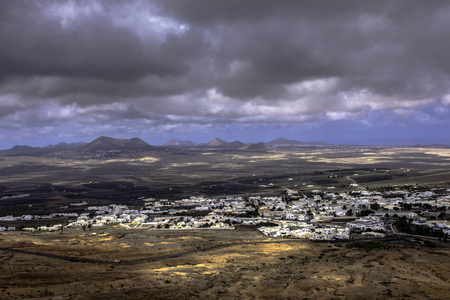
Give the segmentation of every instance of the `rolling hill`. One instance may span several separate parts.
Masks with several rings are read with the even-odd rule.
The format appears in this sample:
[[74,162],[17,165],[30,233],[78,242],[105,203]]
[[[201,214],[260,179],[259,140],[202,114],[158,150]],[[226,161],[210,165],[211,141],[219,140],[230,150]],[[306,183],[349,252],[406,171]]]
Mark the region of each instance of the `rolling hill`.
[[112,151],[116,150],[121,151],[141,151],[152,150],[156,148],[156,147],[150,145],[142,140],[138,138],[126,139],[116,139],[108,137],[102,136],[89,143],[82,146],[79,150],[86,151]]

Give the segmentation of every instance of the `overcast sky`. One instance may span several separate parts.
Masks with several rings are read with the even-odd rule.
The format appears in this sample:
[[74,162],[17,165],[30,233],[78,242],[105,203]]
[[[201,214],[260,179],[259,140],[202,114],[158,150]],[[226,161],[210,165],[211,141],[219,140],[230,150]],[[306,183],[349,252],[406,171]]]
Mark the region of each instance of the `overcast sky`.
[[361,0],[349,1],[180,0],[142,1],[41,1],[0,0],[0,150],[19,144],[41,146],[62,141],[90,141],[102,135],[120,138],[140,137],[151,144],[162,144],[173,138],[204,143],[217,136],[228,141],[239,139],[244,142],[268,141],[280,137],[309,141],[389,145],[450,143],[450,1],[365,1]]

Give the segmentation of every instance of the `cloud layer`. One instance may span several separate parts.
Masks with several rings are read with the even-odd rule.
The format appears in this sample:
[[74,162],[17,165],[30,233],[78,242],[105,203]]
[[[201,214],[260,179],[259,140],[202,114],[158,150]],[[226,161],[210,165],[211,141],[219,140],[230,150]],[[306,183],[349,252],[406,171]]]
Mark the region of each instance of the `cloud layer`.
[[191,1],[36,1],[5,0],[0,3],[0,137],[4,140],[32,137],[73,137],[94,136],[102,134],[143,136],[168,132],[194,132],[207,128],[225,129],[231,125],[326,123],[353,121],[363,126],[376,126],[374,120],[395,124],[399,122],[445,127],[450,105],[450,4],[446,1],[282,1],[195,0]]

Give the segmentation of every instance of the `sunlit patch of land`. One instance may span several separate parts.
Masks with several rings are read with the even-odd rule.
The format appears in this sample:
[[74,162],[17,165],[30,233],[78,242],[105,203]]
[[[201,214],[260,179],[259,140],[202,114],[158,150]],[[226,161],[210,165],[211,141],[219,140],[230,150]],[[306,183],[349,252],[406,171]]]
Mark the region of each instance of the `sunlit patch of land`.
[[141,158],[138,160],[144,162],[148,163],[152,163],[160,160],[159,158],[148,156]]
[[191,239],[198,240],[202,240],[202,238],[197,236],[183,236],[179,238],[182,240],[193,240]]
[[375,151],[359,151],[354,152],[348,151],[310,152],[306,153],[292,153],[291,155],[304,160],[311,162],[332,164],[353,165],[388,164],[396,163],[399,161],[408,161],[419,165],[427,164],[435,166],[443,165],[441,163],[449,164],[450,153],[449,149],[439,149],[419,148],[391,148]]
[[188,162],[186,163],[173,163],[169,166],[172,167],[189,167],[202,166],[206,166],[209,164],[205,162]]
[[269,160],[283,160],[287,159],[288,155],[285,153],[277,153],[275,154],[271,152],[269,152],[262,155],[250,155],[246,156],[242,155],[234,155],[232,159],[247,160],[251,162],[255,162]]
[[[2,298],[71,298],[75,299],[100,298],[126,298],[132,296],[139,299],[209,299],[219,297],[234,299],[277,299],[281,298],[304,299],[382,299],[386,298],[403,299],[448,299],[450,294],[448,283],[450,272],[448,261],[450,250],[444,242],[431,248],[406,241],[378,242],[378,247],[371,251],[344,243],[336,244],[272,239],[270,244],[241,244],[186,254],[180,257],[159,259],[155,261],[132,264],[113,263],[107,264],[72,262],[60,259],[29,254],[0,251]],[[269,241],[255,230],[240,231],[238,235],[233,231],[202,231],[188,232],[170,231],[126,230],[115,227],[107,227],[95,232],[72,230],[63,233],[22,234],[17,232],[1,234],[0,247],[86,258],[123,261],[147,257],[158,257],[169,254],[192,250],[210,245],[243,241]]]
[[428,149],[424,150],[424,153],[429,154],[441,156],[445,157],[450,158],[450,149],[435,149],[431,150]]
[[333,163],[351,165],[362,165],[371,164],[384,163],[389,162],[389,160],[383,157],[372,157],[366,155],[359,157],[335,158],[331,158],[316,156],[301,156],[301,158],[311,162]]
[[194,274],[202,274],[209,275],[217,273],[218,271],[219,264],[211,263],[200,263],[202,264],[188,265],[180,265],[155,269],[151,270],[150,272],[156,275],[167,274],[171,274],[177,276],[183,276],[181,277],[191,276]]

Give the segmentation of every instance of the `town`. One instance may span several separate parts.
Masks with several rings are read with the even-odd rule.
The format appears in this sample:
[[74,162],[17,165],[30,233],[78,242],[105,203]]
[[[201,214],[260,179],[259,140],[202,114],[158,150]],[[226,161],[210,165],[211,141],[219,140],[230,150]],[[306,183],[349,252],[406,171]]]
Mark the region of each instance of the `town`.
[[[337,192],[323,191],[318,189],[305,193],[289,189],[283,195],[277,196],[222,197],[214,199],[203,196],[193,196],[186,199],[174,200],[139,197],[143,206],[130,208],[126,205],[114,204],[99,206],[90,206],[87,201],[70,203],[70,206],[84,207],[84,213],[54,213],[43,215],[1,216],[0,222],[64,219],[60,224],[23,227],[6,226],[0,227],[0,231],[20,230],[29,232],[42,231],[63,231],[68,228],[77,228],[84,231],[99,227],[115,224],[128,228],[143,228],[153,230],[167,229],[172,230],[212,229],[221,230],[231,230],[240,225],[253,225],[261,232],[270,237],[284,237],[317,240],[345,240],[363,238],[378,238],[398,234],[417,234],[446,240],[450,231],[450,221],[446,220],[446,212],[450,205],[450,189],[435,188],[427,189],[418,186],[386,187],[369,190],[356,184],[351,184],[352,192]],[[17,195],[24,198],[29,195]]]

